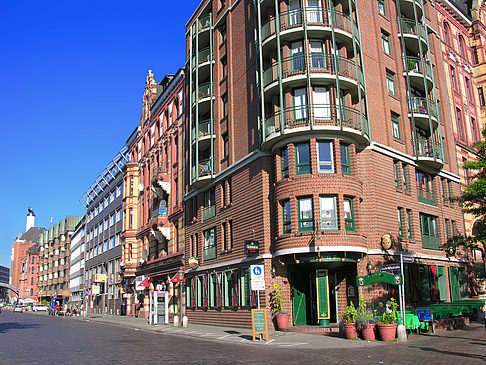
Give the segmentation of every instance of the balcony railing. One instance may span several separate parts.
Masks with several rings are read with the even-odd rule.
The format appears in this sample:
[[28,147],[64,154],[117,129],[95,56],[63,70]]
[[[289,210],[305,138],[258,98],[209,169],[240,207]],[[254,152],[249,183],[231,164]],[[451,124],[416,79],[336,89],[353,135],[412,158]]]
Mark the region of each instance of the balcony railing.
[[216,214],[215,204],[210,206],[206,207],[203,208],[203,221],[205,221],[209,219],[214,217]]
[[208,247],[204,248],[204,252],[203,253],[204,257],[204,261],[216,259],[216,246],[210,246],[212,247]]
[[418,187],[418,201],[427,204],[432,205],[436,205],[435,193],[432,191],[428,189],[422,187]]
[[418,158],[419,157],[435,158],[441,160],[443,159],[442,150],[442,144],[422,137],[418,137],[416,146]]
[[[197,90],[197,101],[211,96],[211,91],[212,87],[211,83],[204,83],[199,86]],[[193,90],[192,95],[192,99],[194,103],[196,100],[196,90]]]
[[416,73],[424,75],[424,76],[432,78],[433,74],[432,67],[429,63],[424,61],[423,63],[420,58],[412,57],[406,57],[406,67],[408,72],[411,73]]
[[199,31],[202,31],[208,29],[210,26],[211,28],[211,14],[206,15],[198,19],[198,27]]
[[206,176],[211,174],[211,163],[210,159],[203,159],[205,160],[200,160],[198,166],[198,175],[201,176]]
[[[361,81],[363,78],[361,68],[356,66],[356,62],[335,55],[319,53],[315,53],[310,55],[296,55],[289,57],[283,59],[281,67],[282,78],[285,78],[301,74],[306,74],[308,68],[310,74],[325,74],[338,75],[344,77],[348,77],[354,80]],[[278,79],[279,62],[274,62],[268,69],[264,70],[263,78],[264,82],[264,86],[266,86]]]
[[[305,21],[308,25],[317,26],[333,27],[358,35],[356,23],[348,16],[338,11],[329,11],[325,8],[311,7],[297,9],[281,12],[278,23],[280,26],[280,31],[297,27],[301,27]],[[276,33],[276,18],[272,18],[264,23],[261,30],[262,36],[262,40],[264,40]]]
[[434,117],[438,117],[438,112],[435,105],[434,101],[431,99],[428,100],[428,106],[427,104],[427,100],[426,98],[416,97],[412,97],[411,100],[411,106],[412,110],[410,111],[414,114],[417,114],[430,115]]
[[[212,55],[210,47],[206,47],[208,48],[201,49],[198,53],[198,60],[197,65],[199,65],[205,62],[212,60]],[[196,59],[195,54],[192,58],[192,65],[195,66],[196,66]]]
[[428,249],[440,250],[440,244],[439,237],[434,235],[422,234],[422,247]]
[[399,20],[401,27],[402,34],[409,34],[425,38],[427,38],[427,34],[425,29],[423,25],[419,23],[418,24],[415,20],[403,18]]
[[280,120],[282,119],[285,130],[290,130],[296,128],[309,126],[311,121],[313,121],[314,126],[321,126],[346,127],[367,133],[367,127],[363,128],[363,124],[366,120],[366,116],[360,114],[359,110],[351,107],[328,104],[310,104],[310,105],[286,108],[283,112],[279,111],[272,116],[266,119],[266,131],[267,135],[272,133],[280,131]]

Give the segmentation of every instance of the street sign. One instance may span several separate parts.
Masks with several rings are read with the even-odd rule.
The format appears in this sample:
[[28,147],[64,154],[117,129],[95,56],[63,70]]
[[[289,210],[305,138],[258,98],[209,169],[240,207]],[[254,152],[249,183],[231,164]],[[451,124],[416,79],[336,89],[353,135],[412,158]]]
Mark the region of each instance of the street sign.
[[389,266],[385,266],[381,267],[380,271],[389,271],[400,270],[400,265],[387,265]]
[[403,262],[408,263],[414,263],[414,257],[408,256],[402,256],[402,258]]
[[251,290],[265,290],[264,265],[252,265],[250,266]]

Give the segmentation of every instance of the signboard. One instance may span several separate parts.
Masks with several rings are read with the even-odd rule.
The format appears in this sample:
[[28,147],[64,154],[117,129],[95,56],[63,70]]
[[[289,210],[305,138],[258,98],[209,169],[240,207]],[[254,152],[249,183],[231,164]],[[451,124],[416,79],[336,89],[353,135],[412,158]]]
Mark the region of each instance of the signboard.
[[[264,334],[265,336],[265,340],[268,341],[268,337],[267,316],[266,309],[252,309],[251,311],[252,325],[252,338],[254,343],[255,341],[255,335],[260,334]],[[253,266],[257,266],[259,265],[255,265]]]
[[93,279],[94,282],[105,282],[106,280],[106,274],[94,274],[92,279]]
[[199,265],[198,259],[195,257],[190,257],[188,260],[188,265],[192,268],[197,268]]
[[245,247],[245,254],[248,255],[258,255],[259,253],[259,241],[255,240],[246,240],[244,241]]
[[316,273],[317,309],[318,319],[330,319],[330,311],[329,294],[328,271],[326,268],[321,270],[317,270]]
[[393,244],[393,240],[391,234],[383,234],[381,238],[381,245],[384,250],[388,250],[392,248]]
[[432,321],[432,314],[430,309],[417,309],[416,312],[416,314],[419,320],[422,321]]
[[145,276],[139,276],[135,278],[135,290],[137,291],[141,291],[145,290],[146,286],[145,286],[144,282],[146,278]]
[[402,256],[402,261],[405,263],[414,263],[414,257],[408,256]]
[[252,265],[250,266],[251,290],[265,290],[264,265]]
[[397,274],[393,274],[385,272],[380,272],[376,273],[373,273],[369,275],[361,277],[357,277],[356,280],[357,286],[365,286],[373,283],[382,282],[388,283],[394,285],[400,285],[402,282],[402,276]]
[[93,285],[92,288],[92,295],[99,295],[100,293],[100,286],[98,285]]
[[400,270],[400,265],[389,265],[381,267],[380,271],[389,271]]

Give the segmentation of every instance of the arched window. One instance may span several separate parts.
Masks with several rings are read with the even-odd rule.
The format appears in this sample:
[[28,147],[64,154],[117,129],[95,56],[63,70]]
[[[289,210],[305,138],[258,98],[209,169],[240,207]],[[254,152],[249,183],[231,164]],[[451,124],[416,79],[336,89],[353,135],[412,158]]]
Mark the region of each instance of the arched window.
[[445,22],[444,23],[444,31],[445,43],[449,45],[451,45],[450,30],[449,24]]
[[464,37],[461,35],[459,35],[459,43],[460,53],[462,57],[466,58],[466,54],[465,49],[466,49]]

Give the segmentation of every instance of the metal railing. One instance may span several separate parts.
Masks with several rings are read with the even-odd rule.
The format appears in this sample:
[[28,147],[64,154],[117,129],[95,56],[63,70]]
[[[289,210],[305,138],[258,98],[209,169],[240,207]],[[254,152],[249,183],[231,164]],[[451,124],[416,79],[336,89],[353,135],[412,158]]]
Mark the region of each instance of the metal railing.
[[438,116],[438,110],[437,112],[436,106],[433,100],[432,99],[428,99],[428,107],[427,104],[427,100],[426,98],[416,97],[412,97],[410,101],[411,111],[411,113],[415,114],[419,114],[430,115],[436,117]]
[[[317,74],[324,73],[334,75],[338,74],[339,76],[346,77],[359,81],[363,79],[361,68],[356,66],[356,62],[342,57],[329,54],[317,53],[308,55],[301,54],[284,58],[281,62],[282,78],[286,78],[301,74],[306,74],[308,68],[310,74]],[[270,67],[265,70],[263,74],[264,86],[266,86],[278,79],[279,62],[274,62]]]
[[216,259],[216,246],[212,246],[208,247],[205,247],[203,251],[204,261]]
[[435,193],[431,190],[424,187],[419,186],[418,189],[418,201],[424,203],[431,205],[436,205],[436,200]]
[[[197,65],[199,65],[205,62],[212,60],[212,53],[210,47],[205,47],[207,48],[201,49],[198,53],[198,61]],[[196,58],[194,55],[192,58],[192,64],[194,68],[196,65]]]
[[440,250],[440,244],[439,237],[434,235],[422,234],[422,247],[428,249]]
[[205,221],[215,216],[216,214],[215,204],[210,206],[206,207],[203,207],[203,221]]
[[[432,68],[431,64],[425,61],[423,63],[420,58],[414,57],[406,57],[405,62],[406,60],[406,68],[409,73],[416,73],[424,75],[424,76],[432,78],[433,74]],[[424,69],[425,66],[425,71]]]
[[206,15],[198,19],[198,28],[199,32],[203,31],[211,27],[211,14]]
[[398,20],[400,22],[402,34],[409,34],[414,35],[428,39],[427,38],[427,34],[424,26],[421,24],[412,19],[403,18]]
[[417,137],[416,143],[417,157],[422,157],[433,158],[441,160],[443,159],[442,152],[442,144],[433,140],[422,137]]

